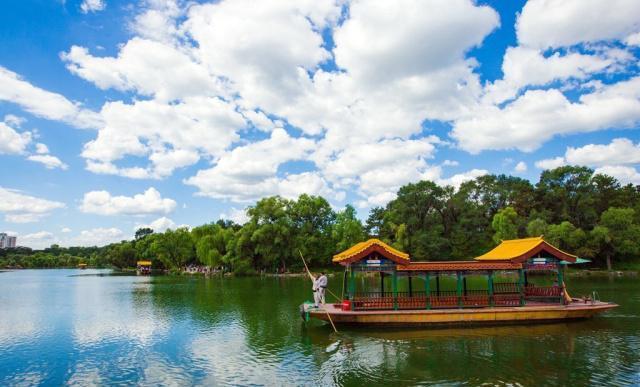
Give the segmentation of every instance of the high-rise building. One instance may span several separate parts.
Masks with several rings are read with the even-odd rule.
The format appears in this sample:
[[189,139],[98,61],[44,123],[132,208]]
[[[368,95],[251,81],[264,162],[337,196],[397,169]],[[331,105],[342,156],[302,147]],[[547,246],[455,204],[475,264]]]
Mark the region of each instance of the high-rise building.
[[1,249],[10,248],[14,248],[16,247],[17,237],[13,236],[9,236],[8,234],[4,233],[0,233],[0,247]]
[[7,248],[14,248],[16,247],[17,237],[15,236],[8,236],[7,241],[6,249]]

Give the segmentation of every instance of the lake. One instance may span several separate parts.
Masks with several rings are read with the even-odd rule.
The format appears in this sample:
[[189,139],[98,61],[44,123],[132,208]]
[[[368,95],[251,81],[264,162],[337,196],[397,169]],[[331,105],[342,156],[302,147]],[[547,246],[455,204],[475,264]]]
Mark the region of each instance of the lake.
[[[110,270],[84,270],[27,270],[0,273],[0,385],[390,385],[614,385],[640,385],[640,280],[636,278],[568,278],[568,288],[575,297],[596,290],[602,299],[616,302],[622,306],[592,320],[568,323],[525,326],[422,330],[346,329],[335,335],[329,326],[319,322],[302,323],[297,305],[312,297],[308,278],[214,278],[155,276],[110,275]],[[330,289],[339,294],[341,277],[330,277]]]

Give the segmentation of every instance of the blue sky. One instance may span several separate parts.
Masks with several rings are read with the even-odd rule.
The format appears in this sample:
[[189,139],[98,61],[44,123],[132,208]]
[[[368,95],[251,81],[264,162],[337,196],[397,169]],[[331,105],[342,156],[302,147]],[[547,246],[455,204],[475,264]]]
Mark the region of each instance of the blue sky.
[[640,79],[637,68],[640,51],[640,2],[627,0],[603,1],[558,0],[546,1],[397,1],[307,1],[284,2],[145,0],[137,2],[106,0],[25,0],[3,4],[0,20],[0,159],[4,178],[0,184],[0,230],[18,235],[18,244],[41,248],[56,242],[65,245],[99,245],[131,237],[137,226],[150,225],[156,229],[201,224],[225,217],[242,222],[244,207],[267,195],[294,197],[304,192],[324,196],[337,208],[353,203],[365,218],[370,207],[387,204],[401,185],[423,179],[454,185],[487,173],[511,174],[536,181],[542,169],[568,164],[585,165],[618,178],[623,183],[640,184],[640,135]]

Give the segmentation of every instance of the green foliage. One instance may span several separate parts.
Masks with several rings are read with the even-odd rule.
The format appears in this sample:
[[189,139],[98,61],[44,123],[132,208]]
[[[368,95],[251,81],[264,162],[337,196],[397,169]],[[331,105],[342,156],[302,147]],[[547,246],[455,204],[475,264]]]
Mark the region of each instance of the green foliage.
[[500,210],[493,216],[492,227],[495,232],[493,237],[494,243],[499,243],[503,240],[516,239],[518,235],[518,227],[517,225],[518,215],[512,207],[507,207]]
[[332,235],[335,246],[334,253],[343,251],[355,244],[362,241],[366,238],[365,230],[360,220],[356,216],[356,211],[354,207],[350,205],[347,205],[344,210],[337,214],[335,224],[333,228]]
[[612,267],[613,263],[631,265],[640,258],[640,186],[622,185],[613,177],[594,173],[590,168],[567,166],[543,172],[536,186],[524,179],[502,175],[487,175],[464,183],[457,189],[427,181],[411,183],[400,188],[396,198],[383,207],[375,207],[370,210],[364,226],[351,205],[336,213],[323,197],[302,195],[295,201],[276,196],[264,198],[247,209],[248,221],[243,226],[223,219],[188,230],[184,228],[157,233],[147,228],[136,230],[135,239],[100,247],[63,247],[56,245],[36,252],[28,248],[0,249],[0,267],[73,267],[82,262],[97,267],[133,268],[138,260],[152,260],[154,268],[178,271],[186,264],[200,264],[243,275],[264,271],[301,270],[300,251],[312,266],[330,266],[332,255],[370,237],[376,237],[410,254],[413,260],[469,259],[484,253],[502,239],[544,235],[547,240],[564,250],[592,260],[595,265]]
[[537,237],[546,235],[548,230],[548,226],[547,222],[543,219],[539,218],[532,219],[527,225],[527,235],[531,237]]
[[175,230],[170,229],[166,231],[152,243],[151,250],[167,268],[176,268],[181,267],[194,260],[195,254],[193,242],[189,230],[185,228],[179,228]]

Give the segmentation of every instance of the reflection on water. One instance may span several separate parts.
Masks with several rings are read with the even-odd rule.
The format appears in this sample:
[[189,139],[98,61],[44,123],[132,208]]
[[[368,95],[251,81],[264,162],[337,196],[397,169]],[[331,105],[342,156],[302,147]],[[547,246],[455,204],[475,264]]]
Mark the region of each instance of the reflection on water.
[[[353,385],[370,384],[393,385],[480,384],[541,385],[640,385],[640,284],[634,279],[572,280],[570,286],[575,295],[597,290],[602,298],[618,302],[622,306],[594,320],[571,323],[429,330],[351,329],[335,334],[321,322],[301,323],[296,306],[310,296],[308,281],[300,278],[210,278],[112,276],[108,271],[35,270],[1,273],[0,281],[0,385],[86,385],[90,384],[191,385],[251,384],[266,385]],[[334,277],[330,282],[336,294],[341,282]]]

